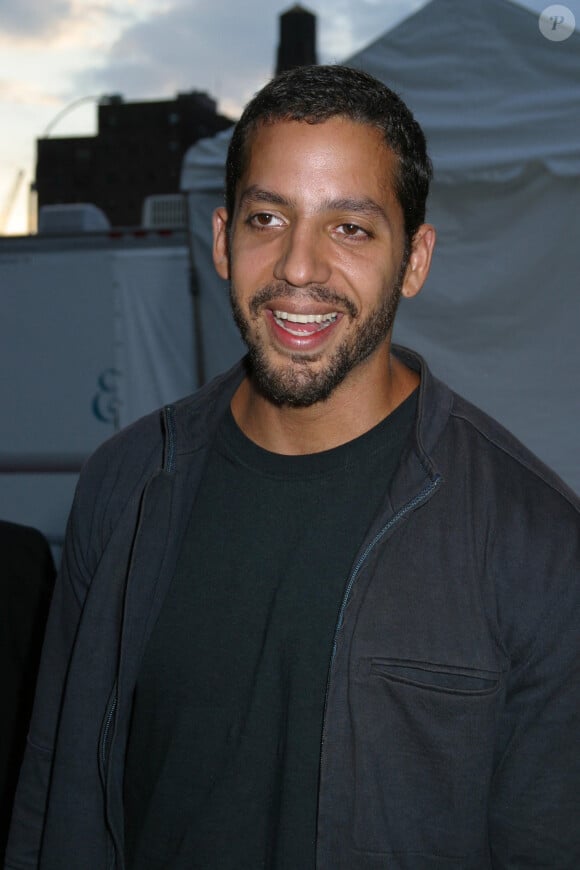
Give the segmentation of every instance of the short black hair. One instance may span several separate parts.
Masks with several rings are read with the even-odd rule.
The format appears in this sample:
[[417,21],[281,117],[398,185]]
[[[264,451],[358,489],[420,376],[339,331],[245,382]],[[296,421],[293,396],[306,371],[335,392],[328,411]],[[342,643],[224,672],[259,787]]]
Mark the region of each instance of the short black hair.
[[259,125],[285,121],[302,121],[312,124],[321,123],[338,116],[375,127],[383,134],[385,145],[393,151],[399,160],[398,172],[395,181],[395,192],[403,212],[406,246],[408,252],[413,237],[425,218],[426,201],[432,176],[432,165],[427,152],[424,133],[406,105],[398,95],[371,75],[360,70],[340,65],[315,65],[295,68],[280,74],[259,91],[247,105],[234,129],[228,151],[226,170],[226,204],[229,226],[234,214],[237,186],[247,166],[252,135]]

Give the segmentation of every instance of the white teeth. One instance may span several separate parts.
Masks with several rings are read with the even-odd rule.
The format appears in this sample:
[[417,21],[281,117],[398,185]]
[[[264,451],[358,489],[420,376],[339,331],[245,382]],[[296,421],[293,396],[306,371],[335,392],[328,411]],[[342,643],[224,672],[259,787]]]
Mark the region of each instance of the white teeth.
[[283,311],[276,310],[272,312],[276,318],[282,320],[286,320],[298,323],[321,323],[327,321],[335,321],[339,313],[335,312],[320,315],[310,314],[307,315],[291,313]]

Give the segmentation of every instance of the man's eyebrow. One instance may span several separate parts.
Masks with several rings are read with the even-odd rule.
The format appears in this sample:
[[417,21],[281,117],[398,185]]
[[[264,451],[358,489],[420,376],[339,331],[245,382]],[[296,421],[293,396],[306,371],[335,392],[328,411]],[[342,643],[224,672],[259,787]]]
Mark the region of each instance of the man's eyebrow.
[[343,198],[332,200],[326,200],[322,206],[324,210],[335,211],[343,211],[364,216],[373,217],[389,222],[386,212],[379,204],[369,197],[364,197],[360,198]]
[[240,206],[252,203],[262,203],[288,207],[293,207],[293,201],[273,191],[266,190],[255,185],[252,185],[242,192],[239,203]]

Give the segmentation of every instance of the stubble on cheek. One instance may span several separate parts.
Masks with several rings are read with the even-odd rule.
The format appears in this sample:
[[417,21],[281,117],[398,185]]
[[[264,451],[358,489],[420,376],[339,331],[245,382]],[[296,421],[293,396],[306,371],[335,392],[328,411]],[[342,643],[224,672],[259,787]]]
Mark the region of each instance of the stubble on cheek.
[[352,326],[322,368],[314,365],[324,358],[324,351],[311,356],[291,355],[278,365],[272,361],[264,342],[258,334],[260,315],[263,306],[274,299],[296,298],[296,291],[289,293],[288,288],[278,283],[268,285],[256,293],[249,303],[250,318],[245,316],[237,299],[234,288],[230,284],[230,295],[234,319],[249,350],[250,373],[256,387],[267,399],[275,404],[296,407],[308,407],[318,402],[325,401],[350,372],[370,356],[386,337],[392,326],[401,293],[403,269],[381,305],[369,313],[365,319],[361,320],[358,310],[351,301],[324,287],[308,289],[308,294],[303,294],[304,298],[340,306],[350,317]]

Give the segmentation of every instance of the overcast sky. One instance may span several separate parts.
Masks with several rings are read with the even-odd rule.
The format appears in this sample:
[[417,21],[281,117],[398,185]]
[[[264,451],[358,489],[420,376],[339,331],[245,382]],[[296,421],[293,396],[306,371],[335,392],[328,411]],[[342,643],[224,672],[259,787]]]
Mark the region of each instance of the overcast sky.
[[[278,39],[278,15],[294,4],[290,0],[69,0],[0,0],[0,216],[20,168],[26,173],[6,231],[26,232],[26,192],[33,173],[36,140],[70,102],[85,97],[121,92],[127,99],[173,98],[177,91],[205,90],[218,99],[220,111],[235,116],[245,101],[272,75]],[[303,4],[317,15],[319,62],[341,61],[423,6],[427,0],[303,0]],[[85,135],[95,133],[96,106],[88,101],[72,110],[54,127],[53,135]],[[539,12],[548,4],[543,0],[518,0]],[[576,11],[580,0],[569,0],[567,5]]]

